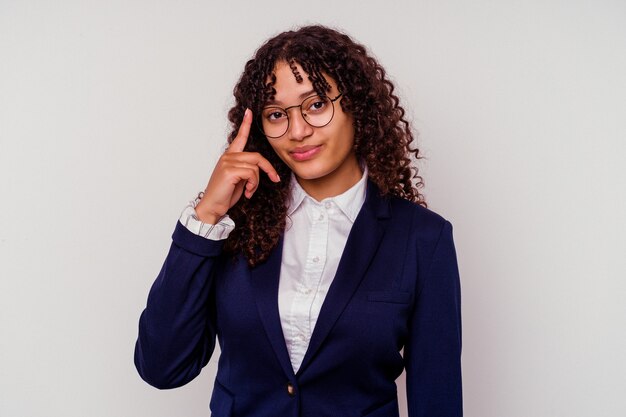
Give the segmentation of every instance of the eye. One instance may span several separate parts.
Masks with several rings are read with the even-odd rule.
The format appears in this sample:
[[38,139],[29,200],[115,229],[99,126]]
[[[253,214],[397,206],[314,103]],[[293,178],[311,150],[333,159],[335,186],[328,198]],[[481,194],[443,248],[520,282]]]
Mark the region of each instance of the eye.
[[284,115],[284,114],[280,112],[273,112],[268,115],[268,119],[271,120],[277,120],[285,116]]
[[324,111],[328,104],[328,101],[324,97],[316,96],[306,101],[304,108],[306,112],[313,113],[318,113]]
[[284,120],[287,120],[287,116],[285,112],[281,109],[277,108],[268,108],[263,110],[263,119],[268,121],[274,123],[280,122]]

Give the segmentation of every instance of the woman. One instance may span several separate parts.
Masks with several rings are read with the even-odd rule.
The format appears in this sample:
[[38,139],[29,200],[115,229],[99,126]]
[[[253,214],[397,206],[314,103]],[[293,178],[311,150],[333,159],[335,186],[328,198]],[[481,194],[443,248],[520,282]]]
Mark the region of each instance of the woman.
[[280,34],[266,42],[247,64],[234,92],[236,103],[228,114],[233,127],[227,151],[221,156],[205,189],[181,214],[167,258],[149,294],[147,306],[140,319],[134,362],[142,378],[159,389],[179,387],[196,377],[212,356],[217,336],[221,351],[210,407],[214,417],[276,417],[280,416],[335,417],[397,417],[399,412],[395,380],[406,369],[409,416],[462,416],[460,357],[461,353],[460,285],[450,222],[428,209],[418,189],[423,184],[409,157],[417,155],[410,127],[382,67],[348,36],[318,25]]

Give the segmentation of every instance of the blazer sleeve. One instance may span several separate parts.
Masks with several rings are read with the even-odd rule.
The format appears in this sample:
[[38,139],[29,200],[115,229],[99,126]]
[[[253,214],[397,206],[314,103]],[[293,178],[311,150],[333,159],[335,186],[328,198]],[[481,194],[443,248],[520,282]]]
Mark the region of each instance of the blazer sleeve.
[[146,308],[140,316],[138,338],[135,346],[134,363],[141,377],[151,385],[160,389],[176,388],[187,383],[196,377],[208,362],[214,350],[216,333],[214,306],[210,301],[213,276],[222,251],[223,241],[215,241],[206,239],[193,233],[177,222],[169,251],[162,267],[149,292]]
[[462,341],[460,280],[452,232],[452,225],[445,220],[429,265],[419,281],[421,286],[418,291],[410,321],[410,334],[405,349],[406,382],[409,417],[462,417],[461,350]]

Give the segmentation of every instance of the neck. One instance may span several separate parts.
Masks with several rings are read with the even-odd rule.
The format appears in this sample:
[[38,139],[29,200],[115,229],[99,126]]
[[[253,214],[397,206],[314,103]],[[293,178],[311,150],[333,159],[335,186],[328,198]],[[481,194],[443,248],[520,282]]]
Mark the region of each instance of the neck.
[[353,153],[349,160],[344,163],[334,171],[320,178],[312,179],[305,179],[297,177],[296,178],[301,187],[313,198],[318,201],[322,200],[329,197],[333,197],[342,194],[357,183],[361,179],[363,172],[358,163],[356,156]]

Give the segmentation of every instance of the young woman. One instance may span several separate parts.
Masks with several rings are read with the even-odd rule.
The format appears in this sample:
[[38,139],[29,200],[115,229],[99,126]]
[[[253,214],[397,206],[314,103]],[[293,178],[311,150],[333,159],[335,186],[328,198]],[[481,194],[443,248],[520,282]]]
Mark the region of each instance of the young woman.
[[267,41],[248,62],[234,92],[236,103],[228,114],[233,127],[227,151],[220,157],[206,188],[180,215],[167,258],[148,296],[147,306],[140,319],[134,362],[142,378],[157,388],[175,388],[192,380],[208,362],[218,339],[221,352],[210,405],[213,417],[399,417],[395,379],[406,369],[409,417],[454,417],[462,416],[460,284],[450,222],[428,209],[418,189],[423,184],[411,162],[411,156],[418,157],[411,130],[384,70],[367,51],[344,34],[321,26],[311,26],[283,33]]

